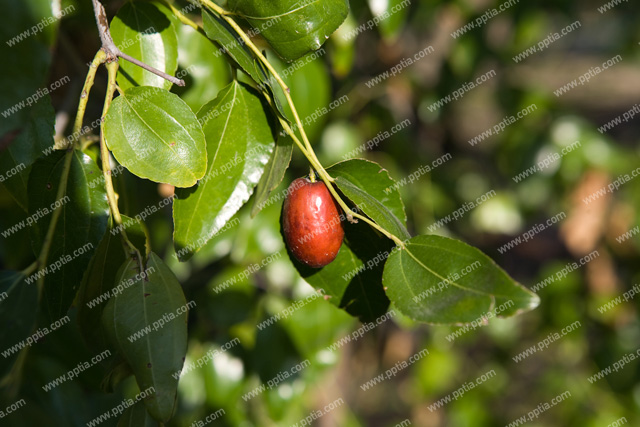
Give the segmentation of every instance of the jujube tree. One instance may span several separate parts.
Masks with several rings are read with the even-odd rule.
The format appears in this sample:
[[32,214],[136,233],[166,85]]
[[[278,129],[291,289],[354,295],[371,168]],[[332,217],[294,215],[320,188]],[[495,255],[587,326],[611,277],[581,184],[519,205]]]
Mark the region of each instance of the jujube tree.
[[[121,213],[113,172],[123,168],[138,178],[173,186],[173,243],[178,260],[185,263],[219,233],[245,203],[252,203],[251,215],[258,215],[282,181],[295,149],[299,150],[311,167],[310,177],[297,179],[284,199],[283,232],[296,271],[331,303],[366,322],[378,318],[392,306],[412,320],[443,324],[464,324],[485,316],[498,306],[508,306],[498,314],[506,318],[537,307],[538,297],[516,282],[482,252],[458,240],[434,235],[411,236],[398,186],[382,165],[356,157],[325,167],[317,157],[287,86],[273,64],[272,51],[289,63],[318,49],[346,18],[349,8],[347,0],[309,1],[229,0],[224,8],[210,0],[180,10],[168,2],[127,2],[109,23],[101,3],[92,0],[102,45],[89,67],[72,131],[44,156],[39,149],[53,146],[53,110],[42,103],[34,118],[41,133],[28,148],[20,139],[7,148],[13,162],[24,161],[29,166],[19,174],[24,185],[6,185],[30,216],[62,199],[66,203],[29,228],[36,259],[22,271],[2,273],[0,289],[9,295],[0,305],[3,344],[8,347],[26,338],[36,328],[64,317],[75,301],[78,323],[88,346],[97,351],[109,348],[114,356],[105,382],[107,390],[133,374],[141,391],[153,386],[154,394],[144,400],[147,414],[136,407],[125,413],[122,420],[143,419],[149,415],[162,423],[170,419],[174,411],[179,373],[187,351],[187,303],[179,281],[160,256],[150,250],[150,238],[142,222]],[[228,62],[231,82],[222,88],[196,112],[171,88],[185,82],[174,76],[178,69],[178,30],[183,24],[193,28],[198,37],[206,37],[211,60]],[[109,73],[101,121],[96,129],[85,125],[84,117],[97,69],[103,65]],[[20,376],[20,353],[15,353],[3,365],[2,374],[14,379]],[[315,217],[306,199],[319,192],[323,211]],[[273,50],[263,51],[249,35],[261,35]],[[157,323],[168,312],[173,316],[151,333],[138,334]],[[76,258],[52,268],[51,263],[72,252]],[[458,274],[473,264],[473,273]]]

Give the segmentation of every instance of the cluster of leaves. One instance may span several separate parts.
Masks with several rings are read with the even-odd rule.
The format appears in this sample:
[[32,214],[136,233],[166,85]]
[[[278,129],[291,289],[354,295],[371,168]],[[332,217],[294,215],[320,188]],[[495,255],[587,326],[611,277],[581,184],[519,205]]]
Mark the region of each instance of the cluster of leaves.
[[[7,188],[32,216],[67,195],[56,226],[50,227],[51,216],[39,221],[30,229],[34,253],[51,244],[48,260],[56,260],[90,244],[82,254],[39,279],[39,287],[30,286],[24,273],[6,272],[1,276],[0,289],[9,295],[0,308],[0,317],[7,326],[1,341],[10,345],[25,338],[36,325],[36,313],[17,316],[16,308],[34,304],[39,298],[43,323],[64,317],[75,299],[82,332],[92,349],[114,348],[118,354],[103,385],[110,390],[126,375],[133,373],[141,390],[154,386],[155,394],[144,402],[149,414],[158,421],[167,421],[173,413],[178,380],[170,374],[180,370],[187,350],[187,315],[186,311],[160,330],[133,341],[129,338],[167,313],[174,313],[187,304],[179,282],[160,257],[151,252],[144,226],[132,218],[123,218],[126,229],[110,220],[107,189],[100,181],[101,173],[93,151],[68,150],[42,156],[39,144],[25,144],[16,139],[2,158],[9,168],[23,161],[30,169],[21,172],[21,184]],[[293,123],[291,106],[283,107],[286,94],[256,52],[249,48],[226,16],[210,8],[202,10],[202,30],[210,42],[209,50],[224,54],[234,70],[242,72],[195,113],[185,101],[170,91],[171,83],[131,64],[122,63],[117,78],[120,93],[109,108],[102,129],[105,142],[118,163],[138,177],[177,187],[173,203],[174,247],[180,261],[187,261],[218,233],[255,192],[252,213],[256,215],[283,178],[293,153],[292,139],[281,136],[279,123]],[[456,240],[435,236],[411,236],[407,230],[405,210],[396,184],[378,163],[353,158],[326,168],[345,202],[374,222],[378,229],[361,222],[344,224],[346,237],[337,259],[323,269],[309,269],[291,259],[301,276],[314,287],[324,290],[331,303],[368,322],[386,312],[390,304],[412,319],[432,323],[465,323],[478,319],[507,300],[513,303],[500,316],[510,316],[537,306],[537,297],[508,277],[506,273],[480,251]],[[229,10],[260,32],[279,56],[288,62],[319,48],[325,39],[339,27],[349,11],[345,0],[303,3],[289,0],[267,1],[229,1]],[[178,16],[161,3],[133,2],[124,5],[110,24],[113,40],[125,52],[170,75],[178,68]],[[54,112],[32,109],[31,131],[47,135],[33,140],[52,142]],[[125,289],[93,309],[86,304],[126,283]],[[481,265],[473,273],[453,280],[456,274],[475,262]],[[133,247],[122,246],[121,234],[125,232]],[[380,228],[396,238],[392,242],[378,232]],[[124,418],[148,415],[131,410]],[[434,293],[427,298],[418,298],[425,292]],[[383,259],[371,266],[372,259]]]

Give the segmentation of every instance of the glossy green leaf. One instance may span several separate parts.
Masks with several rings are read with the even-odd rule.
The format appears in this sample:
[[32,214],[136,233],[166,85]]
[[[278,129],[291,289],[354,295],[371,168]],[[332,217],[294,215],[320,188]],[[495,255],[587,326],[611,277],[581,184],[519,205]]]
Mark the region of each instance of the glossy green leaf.
[[293,150],[293,142],[291,138],[287,136],[280,136],[277,141],[275,148],[270,157],[263,174],[256,188],[256,192],[251,212],[252,217],[258,214],[268,199],[272,191],[281,183],[290,162]]
[[[61,213],[56,226],[48,258],[48,265],[27,279],[35,283],[38,274],[44,274],[43,304],[45,316],[53,321],[64,317],[80,286],[87,265],[106,230],[109,211],[105,189],[101,186],[90,187],[88,183],[101,175],[101,171],[90,157],[78,151],[55,151],[54,153],[35,162],[30,175],[28,187],[29,212],[30,218],[39,218],[30,228],[32,245],[35,254],[40,253],[53,213],[56,209],[60,209]],[[71,157],[70,167],[66,188],[61,199],[57,201],[57,195],[67,155]]]
[[398,310],[412,319],[425,322],[443,324],[457,324],[468,323],[488,316],[490,311],[500,306],[499,317],[509,317],[535,308],[539,303],[538,296],[511,279],[494,261],[477,249],[457,240],[433,235],[415,236],[407,242],[405,250],[396,249],[389,257],[384,268],[383,282],[388,296]]
[[[166,15],[153,3],[141,2],[127,2],[120,9],[111,22],[110,29],[114,42],[123,52],[155,68],[173,76],[177,68],[178,54],[176,29],[170,18]],[[168,81],[125,60],[121,60],[117,80],[120,87],[124,90],[137,86],[152,86],[169,90],[172,84]]]
[[298,0],[230,0],[229,5],[231,10],[238,13],[250,23],[270,44],[279,55],[288,61],[292,61],[312,51],[319,49],[326,40],[344,21],[349,11],[349,4],[347,0],[302,1]]
[[333,177],[338,188],[368,216],[378,224],[401,239],[408,239],[410,236],[406,228],[406,216],[403,203],[398,190],[386,170],[376,163],[362,159],[351,159],[336,164],[327,169],[328,173]]
[[114,100],[107,114],[104,125],[106,141],[115,158],[132,173],[140,177],[180,187],[190,187],[204,176],[207,163],[207,155],[204,136],[201,126],[193,112],[178,96],[162,89],[147,87],[130,88]]
[[126,409],[126,410],[118,421],[117,427],[157,427],[158,423],[153,419],[147,411],[142,401],[138,401],[132,406]]
[[344,222],[345,238],[336,259],[326,266],[319,269],[311,268],[299,262],[290,254],[290,259],[302,277],[317,290],[322,289],[331,303],[366,322],[374,320],[386,312],[389,305],[389,301],[382,287],[382,274],[385,260],[393,247],[392,242],[385,237],[377,235],[369,226],[363,223],[351,224]]
[[208,160],[207,175],[193,188],[176,191],[177,199],[173,202],[174,230],[174,243],[181,260],[187,259],[213,237],[250,197],[263,172],[275,143],[270,122],[268,108],[255,90],[246,85],[235,81],[220,92],[217,98],[203,107],[197,115],[202,122],[207,142]]
[[53,150],[55,127],[55,113],[48,95],[29,108],[27,120],[23,127],[17,130],[17,135],[5,150],[0,151],[0,181],[23,209],[27,210],[27,185],[31,166],[39,157],[47,154]]
[[[0,323],[2,327],[0,331],[0,351],[4,352],[0,360],[0,379],[8,373],[13,365],[19,353],[19,347],[13,347],[28,338],[35,326],[37,314],[38,290],[36,285],[26,283],[24,274],[11,271],[0,271]],[[5,354],[12,347],[16,350]]]
[[151,386],[156,391],[143,401],[149,413],[158,421],[165,422],[171,418],[176,403],[178,379],[172,375],[181,370],[187,347],[187,321],[188,317],[186,301],[180,285],[172,272],[158,256],[151,252],[146,267],[145,278],[141,278],[138,263],[130,259],[123,264],[116,275],[116,281],[131,285],[109,300],[103,312],[102,319],[103,327],[109,339],[124,357],[134,373],[140,390],[146,390]]
[[181,25],[179,31],[180,65],[182,69],[177,72],[176,76],[185,80],[186,84],[185,88],[174,87],[174,91],[186,102],[193,111],[197,111],[205,104],[216,97],[219,91],[231,81],[231,69],[225,56],[211,53],[218,48],[205,36],[188,25]]
[[[84,339],[94,351],[99,352],[107,346],[107,341],[100,326],[102,312],[115,290],[116,294],[126,284],[116,283],[116,274],[120,266],[126,261],[127,257],[121,238],[118,232],[119,228],[111,226],[104,235],[95,252],[84,275],[81,287],[78,293],[77,301],[78,313],[78,323]],[[148,253],[148,240],[142,223],[137,220],[122,215],[123,223],[126,227],[126,235],[138,249],[144,258]]]
[[240,68],[252,78],[256,83],[260,83],[264,81],[263,76],[256,66],[252,52],[249,50],[241,39],[237,37],[235,31],[222,19],[218,16],[208,12],[203,9],[202,11],[203,27],[205,32],[209,38],[215,41],[220,45],[221,49],[215,49],[212,54],[215,56],[220,55],[225,52],[237,63]]

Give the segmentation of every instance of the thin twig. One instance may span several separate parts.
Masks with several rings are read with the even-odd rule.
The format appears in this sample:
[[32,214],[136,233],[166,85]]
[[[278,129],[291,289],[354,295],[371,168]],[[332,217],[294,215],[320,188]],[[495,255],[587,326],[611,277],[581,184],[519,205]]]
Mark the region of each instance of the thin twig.
[[[114,221],[119,226],[123,226],[123,221],[118,206],[117,197],[112,180],[112,173],[109,162],[109,151],[106,144],[104,128],[106,115],[111,105],[116,88],[116,77],[119,65],[116,61],[105,65],[108,72],[108,86],[103,109],[100,136],[100,153],[102,164],[102,168],[107,198]],[[126,252],[132,255],[138,266],[140,272],[144,272],[143,259],[141,253],[128,237],[124,227],[120,231],[120,235]]]
[[109,26],[104,7],[98,0],[92,0],[97,25],[103,49],[107,55],[107,62],[111,62],[116,61],[118,57],[122,58],[134,64],[179,86],[185,86],[184,80],[177,78],[148,65],[143,62],[132,57],[122,52],[115,44],[110,33]]

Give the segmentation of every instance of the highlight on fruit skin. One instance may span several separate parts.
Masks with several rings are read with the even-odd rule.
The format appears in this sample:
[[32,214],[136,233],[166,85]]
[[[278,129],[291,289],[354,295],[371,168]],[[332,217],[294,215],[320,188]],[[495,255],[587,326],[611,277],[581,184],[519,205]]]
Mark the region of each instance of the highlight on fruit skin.
[[326,186],[322,181],[312,182],[307,178],[298,178],[291,183],[287,191],[282,213],[282,225],[286,244],[295,258],[310,267],[321,268],[332,262],[336,257],[342,244],[344,232],[341,222],[342,218],[339,207]]

